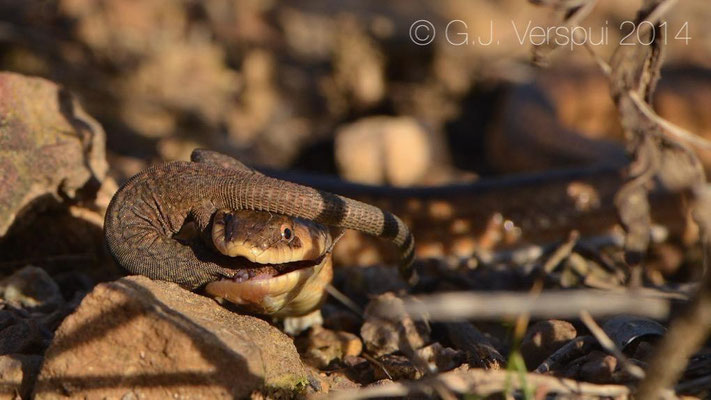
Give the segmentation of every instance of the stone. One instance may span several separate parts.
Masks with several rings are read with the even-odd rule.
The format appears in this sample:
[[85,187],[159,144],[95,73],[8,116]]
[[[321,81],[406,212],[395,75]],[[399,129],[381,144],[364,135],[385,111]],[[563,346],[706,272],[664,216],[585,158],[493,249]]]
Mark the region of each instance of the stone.
[[421,378],[424,375],[417,369],[412,361],[404,355],[394,354],[389,354],[378,358],[379,366],[375,368],[375,380],[390,379],[394,380],[407,379],[413,380]]
[[348,356],[357,356],[361,354],[363,347],[361,340],[354,334],[342,331],[335,331],[316,326],[311,329],[307,334],[297,340],[297,347],[307,363],[319,369],[324,369],[334,361],[343,359]]
[[427,366],[430,371],[437,371],[442,372],[451,370],[457,367],[466,361],[466,355],[464,352],[442,346],[440,343],[436,342],[415,351],[417,355]]
[[599,351],[595,351],[590,353],[587,357],[588,360],[580,367],[580,379],[595,383],[603,383],[610,382],[614,372],[618,364],[618,360],[613,356]]
[[355,382],[363,385],[368,384],[373,382],[375,378],[375,367],[363,357],[347,356],[343,358],[343,363],[346,368],[346,375]]
[[534,369],[548,357],[565,344],[577,336],[577,332],[574,326],[570,322],[559,320],[545,320],[533,324],[528,330],[522,341],[520,350],[528,369]]
[[385,293],[372,300],[365,309],[365,321],[361,328],[361,336],[370,354],[380,356],[400,351],[406,354],[410,354],[426,345],[430,340],[430,328],[425,322],[415,320],[405,312],[403,300],[392,293]]
[[0,237],[4,236],[18,217],[53,203],[63,203],[67,200],[79,200],[89,198],[95,194],[108,169],[105,157],[105,135],[100,125],[88,115],[67,91],[54,83],[40,78],[27,77],[13,73],[0,73]]
[[[38,320],[32,319],[28,319],[13,315],[9,321],[6,320],[7,325],[0,330],[0,355],[4,355],[13,353],[30,354],[42,354],[47,347],[52,336],[50,332],[44,328]],[[11,313],[10,311],[2,310],[1,314]]]
[[309,366],[309,385],[305,394],[307,399],[320,396],[322,397],[327,394],[333,391],[351,390],[355,390],[359,388],[359,384],[353,381],[351,375],[348,370],[335,370],[327,372],[322,372],[314,368]]
[[15,354],[11,355],[4,355],[0,356],[0,400],[19,399],[29,399],[31,394],[31,389],[42,361],[42,357],[37,355],[22,355]]
[[75,312],[62,321],[46,354],[34,393],[36,399],[75,398],[121,398],[128,395],[137,398],[243,398],[256,391],[291,395],[307,386],[307,375],[291,340],[277,329],[261,319],[234,313],[220,306],[212,299],[187,291],[172,283],[151,280],[140,276],[131,276],[113,282],[100,284],[85,297]]
[[335,156],[340,173],[345,179],[360,183],[375,184],[391,184],[397,186],[410,186],[420,182],[433,166],[432,144],[428,133],[414,118],[408,117],[377,116],[365,118],[340,128],[336,133],[335,142]]
[[0,282],[0,296],[8,303],[16,307],[36,311],[50,311],[56,309],[64,303],[64,299],[56,282],[41,268],[30,266],[25,266]]

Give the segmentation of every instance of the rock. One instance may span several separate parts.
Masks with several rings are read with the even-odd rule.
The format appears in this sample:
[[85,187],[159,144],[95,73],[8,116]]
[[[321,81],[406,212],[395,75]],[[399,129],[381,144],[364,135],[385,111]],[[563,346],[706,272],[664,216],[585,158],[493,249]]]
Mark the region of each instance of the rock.
[[343,307],[327,303],[322,306],[321,311],[324,319],[323,326],[328,329],[344,331],[354,333],[359,333],[362,322],[360,318],[355,312]]
[[141,276],[132,276],[98,286],[84,298],[77,310],[61,324],[47,353],[34,392],[37,399],[72,398],[118,398],[129,395],[138,398],[244,398],[257,389],[291,394],[307,385],[306,372],[290,339],[263,320],[233,313],[221,307],[212,300],[185,290],[172,283],[153,281]]
[[619,315],[610,319],[603,324],[602,329],[610,338],[617,348],[623,351],[627,351],[630,346],[632,351],[640,342],[657,340],[663,336],[666,332],[666,328],[659,323],[651,319],[642,317],[627,315]]
[[610,381],[618,363],[617,359],[613,356],[600,351],[594,351],[586,356],[587,360],[580,368],[579,374],[580,378],[593,383],[605,383]]
[[355,382],[352,379],[350,371],[346,370],[336,370],[327,372],[322,372],[312,367],[307,367],[309,370],[309,386],[305,394],[307,399],[316,396],[322,396],[332,391],[353,390],[358,389],[360,386]]
[[26,354],[42,354],[48,345],[52,336],[51,332],[44,327],[39,319],[33,318],[27,311],[20,309],[9,309],[5,310],[0,310],[0,355],[17,353]]
[[21,398],[26,399],[30,399],[31,390],[37,375],[42,360],[42,356],[32,355],[22,355],[14,354],[12,355],[4,355],[0,356],[0,400]]
[[525,361],[526,365],[529,369],[534,369],[549,356],[562,346],[576,337],[577,332],[573,325],[567,321],[557,320],[548,320],[538,322],[531,326],[528,330],[521,344],[521,353]]
[[[351,264],[357,266],[337,268],[335,272],[336,276],[334,279],[339,283],[342,283],[341,287],[344,293],[351,298],[364,303],[373,298],[388,292],[399,293],[404,293],[408,290],[408,285],[401,277],[397,269],[387,265],[377,265],[365,267],[361,265],[372,265],[372,263],[356,263]],[[338,251],[338,245],[334,250],[334,258],[339,256]],[[345,244],[345,241],[339,241],[339,245]],[[347,239],[347,234],[341,239]]]
[[[24,216],[16,221],[8,235],[0,240],[0,253],[4,262],[11,266],[22,267],[30,263],[47,271],[55,281],[57,275],[71,271],[83,273],[95,280],[106,281],[120,278],[125,273],[117,274],[113,262],[105,251],[105,245],[103,241],[103,213],[91,210],[92,221],[81,214],[88,209],[75,206],[64,207],[60,205],[61,209],[50,209],[31,216]],[[57,281],[66,299],[70,299],[73,294],[65,292],[61,282]],[[93,202],[90,206],[97,206]]]
[[[559,70],[538,74],[536,80],[509,87],[501,98],[500,111],[492,122],[484,140],[486,158],[496,171],[510,173],[546,170],[603,163],[625,162],[624,147],[612,140],[610,132],[620,133],[615,107],[610,97],[604,75],[595,69]],[[585,92],[586,96],[579,96],[575,90]],[[579,88],[570,90],[572,85]]]
[[498,370],[506,367],[506,360],[494,346],[486,335],[469,322],[450,322],[442,324],[447,333],[447,338],[452,345],[466,354],[468,364],[474,367],[486,369],[493,369]]
[[391,184],[397,186],[407,186],[417,184],[432,167],[431,143],[428,134],[414,119],[407,117],[388,117],[383,116],[366,118],[345,126],[337,131],[335,141],[335,157],[341,176],[355,182],[371,184]]
[[416,321],[405,313],[402,300],[391,293],[386,293],[372,300],[365,309],[365,321],[361,328],[361,336],[369,352],[376,356],[390,354],[397,351],[401,351],[406,354],[412,354],[415,350],[419,349],[429,342],[430,336],[430,330],[428,325],[422,321]]
[[293,317],[285,317],[283,320],[282,328],[284,332],[293,337],[297,336],[301,333],[304,332],[310,328],[315,326],[320,327],[324,323],[322,314],[320,309],[317,309],[303,316]]
[[416,351],[417,356],[425,363],[430,371],[437,371],[442,372],[451,370],[457,367],[466,361],[466,355],[463,351],[459,351],[451,348],[443,347],[440,343],[436,342],[421,348]]
[[351,333],[340,331],[334,331],[322,328],[317,326],[312,328],[306,336],[299,339],[296,343],[297,347],[307,363],[319,369],[324,369],[335,360],[342,360],[348,356],[357,356],[361,354],[363,346],[361,340],[355,335]]
[[351,106],[357,109],[363,109],[373,106],[383,99],[386,93],[385,68],[384,60],[377,43],[373,41],[356,18],[342,15],[334,20],[338,25],[338,29],[334,32],[333,63],[334,70],[332,86],[326,88],[335,93],[330,93],[329,100],[334,103],[328,105],[335,109],[340,102],[351,103]]
[[394,380],[407,379],[413,380],[421,378],[423,375],[408,358],[402,355],[394,354],[381,356],[378,360],[380,364],[381,368],[375,368],[375,380],[390,379]]
[[49,276],[45,270],[32,266],[26,266],[0,282],[0,296],[8,303],[16,307],[36,311],[50,311],[56,309],[64,303],[64,299],[56,282]]
[[346,373],[349,378],[358,383],[364,385],[373,382],[375,374],[375,369],[372,364],[362,357],[348,356],[343,358],[343,363],[347,368]]
[[52,200],[57,203],[86,198],[93,195],[106,174],[107,168],[104,151],[105,147],[105,135],[99,124],[85,113],[68,92],[55,84],[43,79],[26,77],[15,73],[0,73],[0,237],[4,236],[19,214],[32,209],[36,209]]

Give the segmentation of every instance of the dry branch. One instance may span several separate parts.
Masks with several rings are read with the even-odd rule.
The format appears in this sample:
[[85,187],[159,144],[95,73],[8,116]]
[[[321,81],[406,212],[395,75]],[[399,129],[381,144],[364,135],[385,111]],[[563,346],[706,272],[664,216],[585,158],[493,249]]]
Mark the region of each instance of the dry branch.
[[[515,292],[494,292],[488,293],[454,292],[418,297],[418,301],[405,301],[405,309],[412,315],[426,315],[433,321],[455,321],[463,319],[496,319],[528,313],[535,318],[576,318],[581,310],[587,310],[591,315],[598,316],[624,314],[631,314],[660,319],[668,315],[669,305],[666,300],[652,297],[628,294],[615,294],[604,291],[592,290],[570,290],[568,291],[547,292],[536,296]],[[382,310],[384,314],[389,310]]]
[[328,393],[328,399],[350,400],[380,397],[402,397],[416,393],[430,392],[430,388],[435,382],[456,393],[486,396],[511,390],[520,390],[526,385],[537,389],[536,393],[585,396],[590,397],[613,397],[617,399],[627,399],[630,394],[630,387],[615,384],[601,385],[533,373],[526,373],[523,383],[518,374],[509,371],[472,369],[468,371],[452,371],[419,381],[396,382],[359,389]]

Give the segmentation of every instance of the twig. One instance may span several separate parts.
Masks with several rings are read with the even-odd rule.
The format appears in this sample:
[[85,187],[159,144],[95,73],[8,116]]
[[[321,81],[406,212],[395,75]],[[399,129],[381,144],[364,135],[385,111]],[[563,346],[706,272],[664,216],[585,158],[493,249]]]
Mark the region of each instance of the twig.
[[[708,336],[711,325],[711,275],[707,269],[703,282],[695,299],[683,313],[673,320],[666,335],[657,348],[655,353],[649,364],[646,378],[640,383],[639,392],[639,399],[654,398],[659,398],[661,393],[667,388],[671,388],[681,375],[689,358],[704,342]],[[704,232],[704,250],[707,259],[711,248],[710,237],[711,231],[711,188],[707,186],[696,192],[694,208],[695,212],[695,218]]]
[[388,379],[392,380],[393,379],[391,375],[382,363],[378,360],[367,353],[363,352],[361,355],[367,360],[375,365],[379,368],[384,372]]
[[587,335],[573,339],[558,349],[539,365],[534,372],[539,373],[546,373],[556,370],[559,366],[582,356],[590,351],[592,347],[596,345],[596,340],[592,337]]
[[364,319],[364,313],[363,309],[359,307],[356,303],[343,293],[330,284],[326,286],[327,293],[338,301],[362,319]]
[[[578,35],[577,31],[574,27],[578,27],[580,22],[590,13],[597,3],[597,0],[579,0],[572,2],[558,1],[550,2],[535,0],[529,0],[531,3],[551,7],[559,13],[557,14],[565,16],[560,20],[555,22],[557,26],[564,26],[573,31],[574,35]],[[534,63],[541,64],[545,63],[548,56],[560,46],[557,42],[548,39],[544,44],[538,45],[534,45],[533,52],[533,59]],[[578,36],[573,39],[580,38]]]
[[644,371],[638,366],[632,363],[614,343],[598,324],[594,320],[590,314],[583,309],[580,313],[580,317],[582,321],[594,336],[603,348],[614,355],[622,364],[625,369],[634,377],[638,379],[643,379],[645,375]]
[[505,367],[506,363],[504,358],[481,332],[469,322],[448,322],[443,324],[447,332],[447,336],[455,348],[463,350],[468,356],[469,364],[478,368],[489,369],[501,369]]
[[[623,314],[631,314],[660,319],[668,315],[669,303],[663,299],[625,294],[618,294],[595,290],[568,290],[543,293],[535,297],[524,293],[510,292],[477,293],[465,292],[453,292],[420,297],[415,301],[405,301],[405,308],[412,316],[427,314],[431,320],[442,321],[455,321],[465,319],[494,319],[527,313],[536,318],[576,318],[580,310],[584,309],[596,316]],[[389,310],[382,310],[384,314]]]
[[641,98],[638,93],[629,90],[628,94],[631,100],[642,114],[662,128],[662,132],[669,133],[677,138],[688,142],[695,146],[705,150],[711,150],[711,142],[692,133],[680,127],[661,117],[645,102]]
[[[382,385],[350,390],[329,392],[328,399],[351,400],[379,397],[402,397],[415,392],[429,392],[433,381],[438,381],[454,393],[487,396],[498,393],[503,393],[508,387],[517,390],[522,390],[522,382],[518,379],[512,379],[512,372],[491,370],[473,369],[465,372],[452,371],[418,381],[394,382]],[[627,399],[630,393],[630,388],[626,386],[613,384],[601,385],[532,373],[526,373],[525,378],[526,385],[536,388],[541,388],[543,393],[608,397],[614,397],[618,399]]]
[[559,263],[570,255],[577,242],[580,235],[578,231],[572,230],[569,235],[565,242],[558,247],[554,252],[546,261],[543,266],[543,271],[546,273],[551,273]]
[[595,52],[593,46],[588,42],[590,41],[585,41],[584,46],[587,51],[591,55],[605,77],[609,77],[611,74],[611,68],[609,64],[600,56]]
[[637,24],[640,35],[646,34],[649,29],[653,26],[657,24],[661,19],[671,8],[678,0],[663,0],[657,4],[652,11],[648,14],[644,20],[650,22],[650,24],[643,24],[641,23]]

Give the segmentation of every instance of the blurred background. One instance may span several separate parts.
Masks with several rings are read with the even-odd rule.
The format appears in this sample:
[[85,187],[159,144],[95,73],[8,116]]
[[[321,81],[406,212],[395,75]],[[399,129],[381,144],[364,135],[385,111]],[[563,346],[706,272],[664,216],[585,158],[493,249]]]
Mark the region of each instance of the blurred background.
[[[527,26],[548,26],[550,11],[521,0],[320,0],[288,1],[228,0],[50,0],[44,1],[0,0],[0,69],[45,77],[64,85],[78,96],[89,113],[101,122],[107,132],[110,173],[120,182],[157,160],[187,159],[193,147],[206,147],[234,155],[249,164],[335,174],[354,181],[402,186],[439,184],[482,176],[625,160],[622,134],[605,79],[584,47],[558,49],[545,70],[531,65],[531,42],[518,39]],[[661,115],[701,136],[711,137],[711,30],[704,26],[711,18],[709,0],[680,1],[669,14],[667,60],[654,104]],[[631,28],[623,22],[633,20],[640,1],[601,1],[581,25],[589,28],[595,41],[600,40],[603,27],[607,27],[607,41],[591,47],[606,60]],[[437,33],[430,45],[420,46],[410,40],[411,25],[422,18],[431,22]],[[494,36],[496,45],[453,45],[465,37],[444,34],[448,22],[456,20],[452,33],[467,33],[469,42]]]

